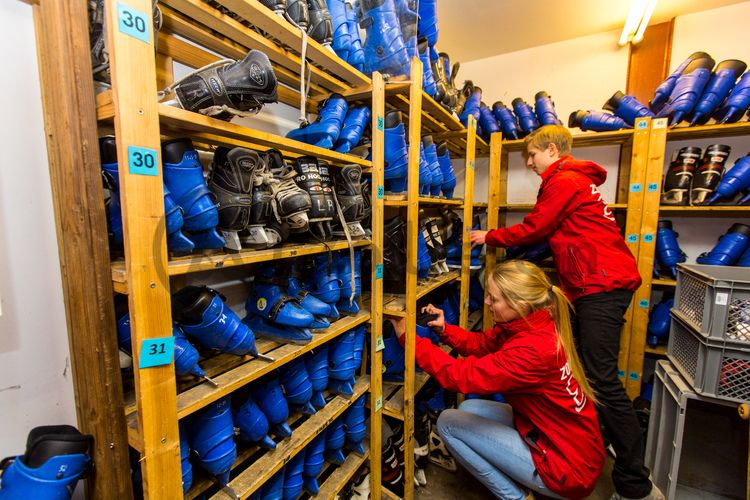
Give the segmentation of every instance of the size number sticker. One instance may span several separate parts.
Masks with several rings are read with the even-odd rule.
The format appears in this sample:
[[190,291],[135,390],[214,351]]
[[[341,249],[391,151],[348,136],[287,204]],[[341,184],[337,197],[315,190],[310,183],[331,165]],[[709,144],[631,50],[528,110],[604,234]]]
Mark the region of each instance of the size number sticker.
[[155,338],[143,340],[140,353],[139,366],[140,369],[158,366],[167,365],[172,362],[174,351],[174,337],[165,337],[163,338]]
[[374,407],[376,412],[381,410],[383,405],[382,400],[382,395],[375,400]]
[[469,163],[471,169],[474,169],[475,167],[475,161],[473,160],[472,159]]
[[728,294],[726,293],[717,293],[715,299],[715,304],[718,305],[726,305],[728,302]]
[[377,119],[377,127],[378,131],[383,131],[384,129],[384,119],[382,116],[378,116]]
[[380,185],[378,186],[377,187],[377,195],[378,199],[383,199],[384,197],[384,186]]
[[647,129],[648,127],[648,120],[642,120],[637,123],[637,129],[640,130]]
[[647,188],[648,192],[657,192],[659,187],[657,183],[649,183]]
[[146,43],[150,43],[151,36],[150,35],[151,17],[129,6],[122,3],[118,3],[118,17],[119,31],[127,35],[140,40]]
[[667,119],[665,118],[659,118],[654,120],[653,121],[653,129],[663,129],[667,127]]
[[376,339],[376,352],[378,351],[382,351],[385,347],[382,335],[379,335]]
[[642,184],[638,183],[634,183],[630,185],[630,192],[634,193],[638,193],[642,191]]
[[128,146],[128,160],[129,170],[131,174],[141,175],[156,176],[158,173],[157,162],[157,152],[152,149],[133,146]]
[[629,379],[635,381],[639,380],[639,373],[635,372],[630,372],[629,375]]
[[376,271],[375,275],[376,279],[382,279],[383,277],[383,264],[377,264],[376,267]]
[[639,307],[644,308],[648,308],[649,306],[649,300],[644,299],[639,301]]
[[638,241],[638,235],[636,234],[629,234],[627,237],[628,244],[629,243],[637,243]]
[[650,233],[646,234],[644,234],[643,239],[644,242],[649,243],[653,242],[654,240],[654,234]]
[[618,378],[623,378],[625,377],[625,373],[624,370],[618,370]]

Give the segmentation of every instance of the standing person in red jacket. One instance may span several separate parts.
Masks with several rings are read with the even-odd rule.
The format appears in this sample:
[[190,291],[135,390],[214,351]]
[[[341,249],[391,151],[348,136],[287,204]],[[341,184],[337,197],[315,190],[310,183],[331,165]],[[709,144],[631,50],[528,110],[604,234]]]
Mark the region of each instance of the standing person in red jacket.
[[610,209],[603,200],[598,188],[606,179],[606,170],[594,162],[577,160],[569,155],[572,139],[570,132],[562,126],[548,125],[536,130],[525,139],[527,166],[539,175],[542,181],[535,206],[520,224],[505,228],[471,232],[472,245],[486,244],[495,247],[521,246],[548,241],[563,290],[575,308],[574,333],[586,373],[597,395],[599,417],[616,454],[612,477],[616,492],[612,498],[663,499],[663,493],[649,480],[649,472],[644,465],[644,445],[636,414],[618,376],[618,356],[624,315],[641,280],[635,260],[626,245]]
[[[490,275],[485,303],[491,307],[495,327],[483,333],[468,332],[456,326],[445,324],[443,311],[431,305],[424,308],[424,312],[438,315],[429,324],[442,340],[465,358],[457,359],[447,354],[426,338],[416,337],[416,363],[444,388],[465,393],[491,394],[501,392],[509,404],[477,399],[463,401],[458,410],[444,410],[437,421],[438,431],[453,456],[500,499],[527,499],[528,489],[555,498],[581,498],[591,493],[604,464],[604,449],[593,402],[594,395],[586,379],[574,346],[569,313],[570,304],[560,289],[552,285],[543,271],[533,264],[523,261],[507,261],[497,266]],[[404,341],[406,319],[392,320],[400,341]]]

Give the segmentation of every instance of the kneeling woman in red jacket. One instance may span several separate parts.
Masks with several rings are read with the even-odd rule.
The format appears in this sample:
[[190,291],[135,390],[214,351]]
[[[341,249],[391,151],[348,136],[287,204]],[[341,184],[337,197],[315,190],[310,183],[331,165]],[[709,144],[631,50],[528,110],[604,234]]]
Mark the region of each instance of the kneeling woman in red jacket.
[[[490,276],[485,303],[489,305],[496,326],[482,333],[468,332],[456,326],[445,324],[442,310],[428,304],[424,311],[439,316],[429,324],[440,335],[443,342],[454,348],[463,359],[453,358],[424,338],[416,337],[416,363],[447,389],[463,393],[493,394],[501,392],[509,404],[477,399],[467,400],[456,410],[444,410],[438,420],[438,431],[454,457],[500,499],[524,499],[530,490],[552,497],[581,498],[591,493],[604,464],[604,449],[594,406],[594,394],[585,377],[573,342],[569,311],[570,304],[560,289],[550,283],[543,271],[533,264],[523,261],[509,261],[497,265]],[[405,319],[392,320],[402,343],[405,330]]]

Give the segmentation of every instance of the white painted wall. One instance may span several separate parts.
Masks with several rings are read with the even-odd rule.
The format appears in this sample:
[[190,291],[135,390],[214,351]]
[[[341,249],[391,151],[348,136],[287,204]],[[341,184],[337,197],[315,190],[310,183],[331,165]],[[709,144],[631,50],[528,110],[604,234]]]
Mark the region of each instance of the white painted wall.
[[0,304],[2,308],[0,319],[0,457],[23,453],[28,432],[32,427],[45,424],[76,424],[74,401],[60,271],[47,158],[32,11],[28,4],[18,1],[0,2],[0,45],[9,49],[4,51],[4,66],[8,77],[0,79],[0,95],[5,96],[0,141],[0,242]]

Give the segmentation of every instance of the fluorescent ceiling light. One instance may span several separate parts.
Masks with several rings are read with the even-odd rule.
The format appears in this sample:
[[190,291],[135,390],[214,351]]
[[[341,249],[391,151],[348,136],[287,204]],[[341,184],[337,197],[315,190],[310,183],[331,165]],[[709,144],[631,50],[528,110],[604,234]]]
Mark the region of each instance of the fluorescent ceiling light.
[[625,46],[628,42],[637,43],[642,41],[645,30],[649,22],[655,8],[657,0],[633,0],[628,16],[619,41],[619,46]]

